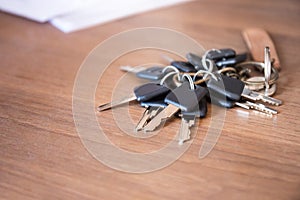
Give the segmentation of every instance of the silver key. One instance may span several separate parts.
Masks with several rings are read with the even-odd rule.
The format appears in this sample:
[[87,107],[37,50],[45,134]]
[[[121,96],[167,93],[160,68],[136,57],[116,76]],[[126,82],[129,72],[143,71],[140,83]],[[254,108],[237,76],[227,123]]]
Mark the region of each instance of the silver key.
[[278,113],[278,111],[274,109],[268,107],[263,104],[255,103],[248,101],[247,101],[244,103],[237,102],[234,104],[238,106],[249,110],[249,109],[253,109],[258,111],[261,112],[272,115]]
[[181,119],[181,124],[179,132],[179,136],[178,141],[179,145],[181,145],[186,141],[190,139],[190,135],[191,133],[190,128],[195,125],[196,116],[184,115],[183,115]]
[[98,108],[98,111],[102,111],[127,103],[131,101],[137,100],[138,101],[146,101],[154,98],[159,96],[163,96],[169,93],[170,89],[162,85],[160,85],[153,83],[147,83],[134,88],[134,93],[132,94],[128,97],[119,101],[116,101],[100,105]]
[[241,96],[247,99],[254,101],[262,101],[269,104],[273,105],[278,106],[282,104],[282,101],[265,95],[263,94],[257,93],[259,92],[252,91],[246,88],[244,88],[244,89]]
[[141,118],[135,128],[136,133],[137,132],[143,130],[143,129],[149,121],[153,119],[157,114],[163,110],[163,107],[148,107],[144,112]]
[[168,119],[172,117],[179,109],[179,108],[174,105],[170,104],[168,106],[159,113],[144,127],[144,132],[153,131],[164,122]]
[[128,103],[137,99],[137,97],[133,94],[129,95],[131,96],[125,97],[125,98],[121,100],[115,101],[108,103],[103,104],[99,106],[98,107],[97,109],[99,112],[110,109],[114,107],[115,107]]

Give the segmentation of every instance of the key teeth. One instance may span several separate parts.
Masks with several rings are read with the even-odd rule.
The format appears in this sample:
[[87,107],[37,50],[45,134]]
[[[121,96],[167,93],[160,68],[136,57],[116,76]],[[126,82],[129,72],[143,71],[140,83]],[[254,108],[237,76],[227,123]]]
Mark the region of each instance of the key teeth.
[[277,106],[278,104],[273,102],[265,101],[262,102],[268,103],[268,104]]
[[183,117],[181,124],[181,125],[178,136],[178,144],[181,145],[185,142],[190,140],[191,138],[191,132],[190,128],[195,125],[195,120],[185,120]]
[[259,111],[261,111],[267,114],[273,115],[271,114],[277,114],[275,113],[274,113],[265,109],[261,108],[255,108]]
[[251,108],[256,110],[259,111],[263,112],[267,114],[274,115],[272,114],[276,114],[279,113],[275,110],[273,110],[269,108],[262,104],[257,104],[249,102],[247,102],[248,104]]
[[144,112],[140,120],[136,126],[134,130],[136,133],[142,130],[143,130],[144,126],[148,123],[147,122],[149,119],[151,112],[149,108],[147,108]]
[[161,118],[160,123],[155,123],[152,121],[153,119],[143,128],[145,129],[143,129],[145,133],[147,132],[151,132],[157,130],[158,127],[162,125],[161,124],[167,119],[162,119]]
[[273,101],[268,100],[264,99],[262,99],[262,101],[271,105],[279,106],[280,104]]
[[154,131],[159,127],[157,126],[156,126],[152,128],[143,127],[145,128],[143,129],[145,133]]
[[249,100],[257,102],[255,101],[261,101],[267,103],[271,105],[280,106],[282,103],[282,101],[268,96],[263,95],[257,92],[249,90],[250,89],[245,88],[242,94],[243,97]]

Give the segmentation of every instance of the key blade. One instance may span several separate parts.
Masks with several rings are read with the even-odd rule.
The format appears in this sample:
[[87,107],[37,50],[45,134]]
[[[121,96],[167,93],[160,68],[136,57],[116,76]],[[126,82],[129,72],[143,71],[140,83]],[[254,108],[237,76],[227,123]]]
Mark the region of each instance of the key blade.
[[159,107],[148,107],[143,114],[142,118],[140,120],[137,125],[135,129],[136,132],[143,130],[143,129],[149,121],[155,117],[162,109],[163,111],[163,108]]
[[251,95],[252,95],[256,97],[256,101],[259,100],[263,101],[264,102],[269,104],[278,106],[282,104],[282,101],[272,97],[267,96],[257,92],[253,91],[252,90]]
[[259,94],[255,93],[251,90],[247,89],[249,88],[244,87],[243,91],[241,96],[245,98],[253,101],[257,101],[258,99]]
[[238,102],[235,102],[235,106],[236,105],[242,108],[249,110],[250,108],[247,104]]
[[146,132],[153,131],[159,126],[161,125],[161,123],[165,121],[176,113],[179,109],[179,108],[171,104],[170,104],[165,108],[157,115],[144,127],[144,131]]
[[151,113],[150,108],[149,106],[144,112],[142,117],[138,123],[135,128],[135,132],[141,131],[146,124],[149,118]]
[[269,104],[278,106],[282,104],[282,101],[274,98],[272,97],[267,96],[254,91],[250,90],[246,88],[244,88],[242,95],[245,98],[249,100],[255,101],[259,101],[260,100],[264,102]]
[[254,109],[258,111],[263,112],[267,114],[277,114],[278,112],[277,110],[269,108],[262,104],[258,104],[247,101],[246,103],[250,106],[250,108]]
[[153,107],[150,112],[148,121],[147,122],[147,123],[151,120],[156,116],[157,116],[159,112],[160,112],[165,108],[161,107]]
[[188,119],[188,120],[183,117],[181,121],[181,126],[179,131],[179,135],[178,144],[181,145],[186,141],[190,139],[190,135],[191,133],[190,129],[193,125],[194,127],[195,121],[195,117],[192,119]]
[[121,70],[126,72],[137,73],[141,71],[147,69],[143,67],[139,67],[125,66],[121,66],[120,69]]
[[122,105],[131,101],[136,100],[136,97],[133,93],[132,95],[126,98],[119,101],[116,101],[100,105],[97,109],[99,112],[107,110],[112,108],[115,107]]
[[186,120],[182,119],[181,126],[179,131],[179,135],[178,144],[181,145],[186,141],[190,139],[190,129],[189,124]]
[[278,106],[282,104],[282,101],[278,99],[271,97],[265,96],[261,96],[261,100],[266,103],[273,105]]

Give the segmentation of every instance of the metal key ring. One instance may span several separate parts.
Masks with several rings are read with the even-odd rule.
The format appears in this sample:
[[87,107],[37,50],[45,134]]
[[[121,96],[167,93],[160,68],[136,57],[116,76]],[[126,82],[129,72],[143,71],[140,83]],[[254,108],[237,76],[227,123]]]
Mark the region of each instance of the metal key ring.
[[[221,69],[215,72],[219,74],[231,71],[235,73],[238,71],[235,68],[231,67],[228,67]],[[204,79],[202,79],[195,81],[194,82],[195,85],[198,85],[209,80],[210,78],[208,77]],[[178,80],[178,76],[173,76],[173,81],[176,83],[180,84],[180,81]],[[192,72],[194,73],[180,73],[180,75],[186,74],[192,76],[196,75],[196,73]],[[200,74],[197,75],[200,76]]]
[[[260,62],[250,61],[246,61],[248,62],[243,62],[236,65],[236,68],[241,68],[242,70],[244,69],[248,69],[247,66],[253,66],[257,68],[261,71],[264,69],[264,63]],[[269,83],[268,81],[269,85],[273,85],[277,80],[279,78],[279,74],[277,70],[277,69],[272,66],[271,65],[271,69],[272,71],[270,80]],[[250,86],[254,86],[258,87],[259,86],[263,86],[265,85],[265,81],[252,81],[242,80],[245,84]]]
[[[236,69],[232,67],[228,67],[221,69],[215,72],[219,74],[231,71],[235,73],[236,73]],[[202,79],[199,80],[194,82],[195,85],[198,85],[209,80],[210,78],[211,77],[206,77],[208,78]],[[192,74],[194,75],[197,73]]]

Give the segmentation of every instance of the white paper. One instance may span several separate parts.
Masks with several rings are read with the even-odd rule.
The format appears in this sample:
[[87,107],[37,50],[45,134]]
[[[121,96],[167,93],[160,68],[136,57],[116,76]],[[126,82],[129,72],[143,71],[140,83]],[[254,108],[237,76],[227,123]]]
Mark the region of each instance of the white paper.
[[82,7],[69,14],[61,16],[55,18],[50,21],[54,26],[67,33],[107,22],[131,15],[171,5],[179,3],[187,2],[187,0],[86,0]]
[[81,7],[84,2],[84,0],[0,0],[0,10],[17,15],[28,18],[35,21],[40,22],[46,22],[51,19],[57,16],[68,13],[77,9]]
[[41,23],[49,21],[53,25],[62,31],[67,33],[107,22],[143,12],[155,9],[189,1],[190,0],[0,0],[0,10],[24,17]]

